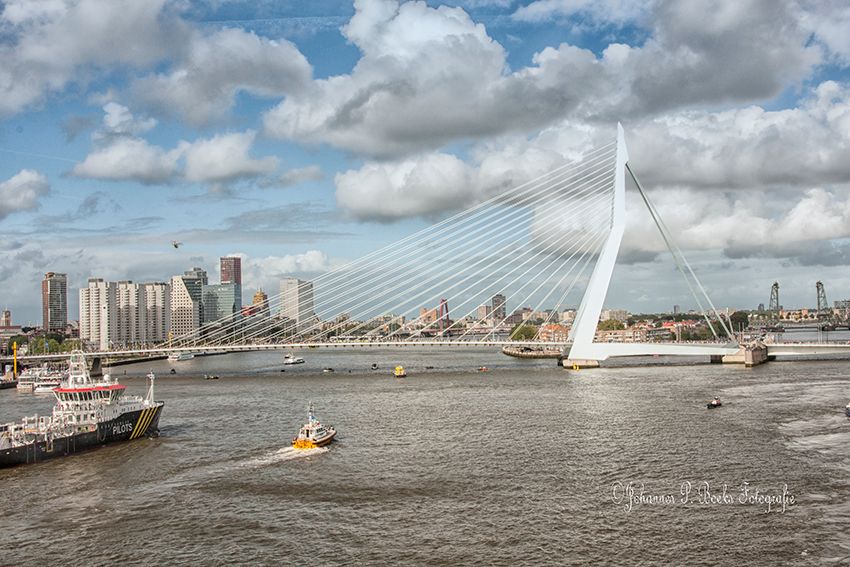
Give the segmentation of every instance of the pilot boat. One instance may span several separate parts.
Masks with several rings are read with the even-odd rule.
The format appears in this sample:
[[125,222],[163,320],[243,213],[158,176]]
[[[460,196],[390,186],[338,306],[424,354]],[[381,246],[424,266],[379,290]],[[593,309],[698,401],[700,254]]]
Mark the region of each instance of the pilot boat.
[[394,376],[397,378],[402,378],[407,376],[406,372],[403,366],[400,365],[395,367],[394,372]]
[[312,402],[309,407],[308,420],[301,428],[296,438],[293,439],[292,446],[297,449],[310,449],[324,446],[332,442],[335,436],[336,432],[333,426],[324,427],[314,415]]
[[110,379],[109,375],[97,378],[91,378],[83,353],[78,351],[71,354],[67,377],[52,392],[57,400],[51,415],[26,417],[21,422],[0,424],[0,468],[36,462],[73,453],[112,442],[137,439],[146,436],[155,436],[158,432],[158,423],[164,402],[154,400],[154,374],[148,374],[148,389],[146,397],[125,395],[125,386]]
[[711,402],[707,403],[707,409],[714,409],[722,406],[722,404],[719,397],[715,397]]
[[306,363],[304,359],[300,357],[295,357],[293,354],[289,353],[284,356],[283,363],[285,365],[290,365]]

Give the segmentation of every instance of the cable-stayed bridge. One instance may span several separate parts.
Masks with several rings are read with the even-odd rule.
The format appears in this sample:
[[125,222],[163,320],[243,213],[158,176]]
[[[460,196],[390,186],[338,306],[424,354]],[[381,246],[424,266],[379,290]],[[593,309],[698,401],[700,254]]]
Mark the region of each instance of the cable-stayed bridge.
[[[472,207],[312,280],[295,284],[270,297],[250,315],[234,314],[179,334],[174,332],[167,343],[101,350],[91,355],[107,357],[154,355],[179,352],[232,352],[288,349],[301,347],[364,348],[419,346],[451,348],[511,345],[557,347],[574,363],[591,364],[613,356],[658,355],[723,355],[737,352],[740,346],[726,337],[733,336],[645,192],[630,165],[622,128],[618,126],[616,139],[535,179],[494,195]],[[625,229],[626,179],[632,180],[717,342],[710,343],[598,343],[593,341]],[[505,309],[505,301],[547,314],[535,337],[516,341],[517,319]],[[568,337],[545,337],[541,333],[567,305],[579,305]],[[177,307],[172,306],[172,330],[175,326]],[[60,358],[66,355],[44,355],[31,358]]]

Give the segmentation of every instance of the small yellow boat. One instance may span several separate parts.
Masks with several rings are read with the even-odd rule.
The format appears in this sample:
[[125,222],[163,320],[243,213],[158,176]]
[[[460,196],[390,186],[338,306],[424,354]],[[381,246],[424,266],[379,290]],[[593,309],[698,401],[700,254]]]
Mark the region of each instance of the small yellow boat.
[[403,366],[400,365],[395,367],[394,372],[394,376],[397,378],[402,378],[407,376],[406,372]]
[[333,426],[324,427],[314,415],[312,402],[309,408],[308,422],[302,426],[297,436],[292,440],[292,446],[297,449],[311,449],[324,446],[330,444],[334,439],[336,432]]

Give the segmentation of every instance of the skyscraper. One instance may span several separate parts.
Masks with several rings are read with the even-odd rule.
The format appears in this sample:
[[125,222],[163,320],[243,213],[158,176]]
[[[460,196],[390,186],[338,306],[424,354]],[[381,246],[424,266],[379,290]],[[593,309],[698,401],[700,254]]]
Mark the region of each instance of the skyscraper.
[[206,276],[205,271],[197,269],[187,272],[182,276],[172,276],[170,284],[171,291],[170,298],[171,320],[170,334],[174,338],[198,331],[203,320],[202,299],[202,291]]
[[61,273],[47,272],[42,282],[43,330],[46,332],[63,331],[67,325],[67,274]]
[[497,324],[503,321],[506,317],[506,297],[502,294],[497,294],[492,297],[491,304],[491,313],[494,320]]
[[229,325],[238,318],[237,315],[241,313],[242,304],[241,299],[241,285],[234,283],[222,283],[220,284],[204,285],[202,289],[203,321],[204,325],[215,323],[222,325]]
[[105,281],[101,278],[89,278],[87,287],[79,289],[80,331],[80,339],[96,344],[100,349],[106,350],[117,338],[117,284]]
[[0,327],[8,327],[12,325],[12,321],[11,314],[10,310],[6,309],[2,313],[2,317],[0,317]]
[[168,331],[170,327],[171,307],[170,303],[171,295],[170,284],[162,282],[155,282],[142,284],[146,314],[145,319],[145,340],[149,342],[162,342],[168,338]]
[[255,309],[255,313],[266,317],[270,315],[270,309],[268,301],[268,297],[266,293],[261,289],[254,294],[253,298],[252,305]]
[[281,305],[280,315],[288,318],[294,321],[300,327],[308,326],[315,317],[313,299],[313,283],[290,277],[282,279],[280,283]]
[[241,286],[242,282],[241,267],[241,257],[220,257],[220,280],[222,284],[230,283],[234,283]]

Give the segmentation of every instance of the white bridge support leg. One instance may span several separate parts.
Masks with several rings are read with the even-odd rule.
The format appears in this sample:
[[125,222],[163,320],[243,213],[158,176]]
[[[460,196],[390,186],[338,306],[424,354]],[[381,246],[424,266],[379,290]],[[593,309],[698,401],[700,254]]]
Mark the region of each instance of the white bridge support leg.
[[599,256],[576,316],[570,334],[572,345],[562,365],[567,368],[599,367],[599,362],[613,356],[665,355],[695,356],[726,355],[736,353],[739,349],[737,344],[722,345],[698,344],[630,343],[594,343],[596,331],[625,229],[625,180],[628,155],[622,127],[618,122],[616,163],[610,232]]
[[628,155],[622,127],[618,122],[616,162],[610,232],[593,271],[570,332],[572,344],[565,366],[598,366],[598,361],[609,357],[600,351],[594,341],[597,325],[609,286],[625,227],[625,177]]

